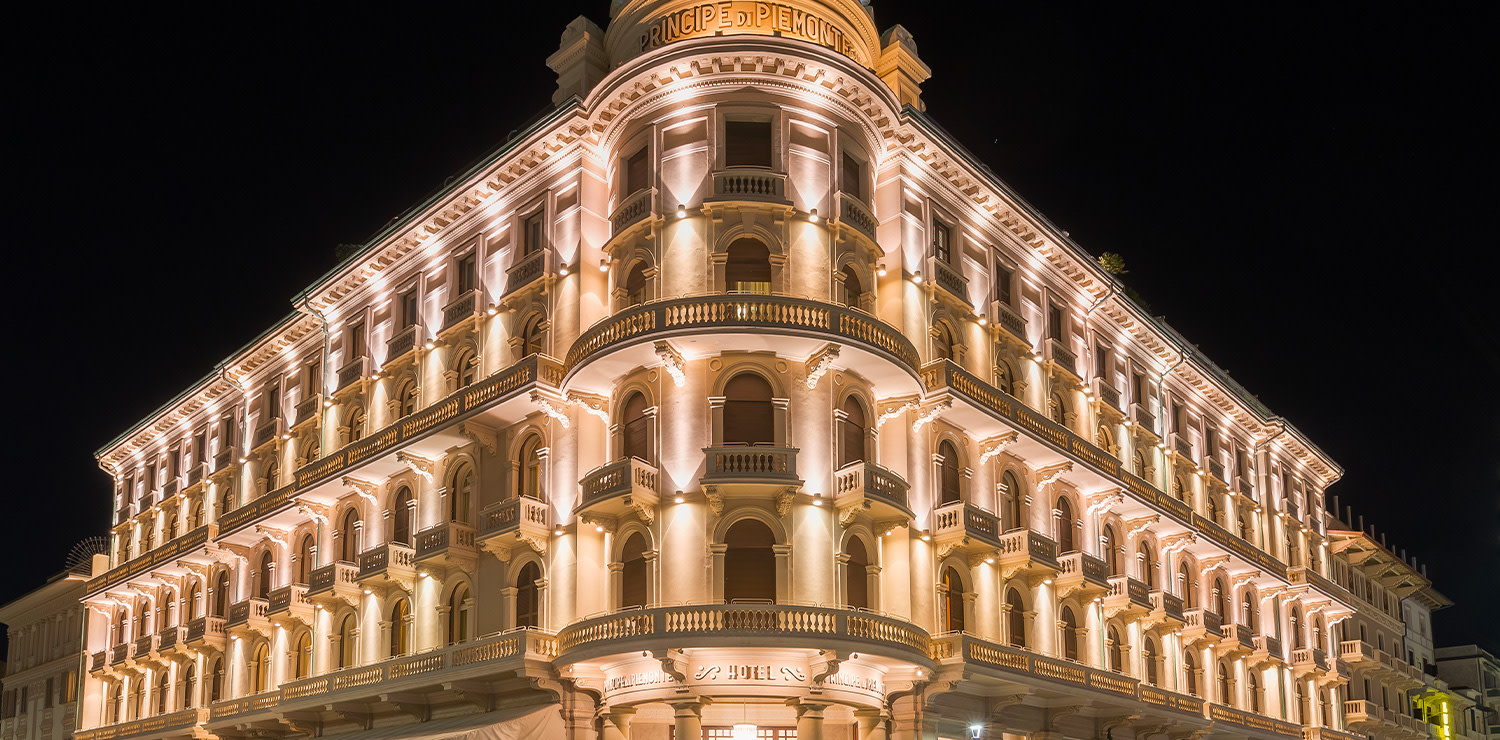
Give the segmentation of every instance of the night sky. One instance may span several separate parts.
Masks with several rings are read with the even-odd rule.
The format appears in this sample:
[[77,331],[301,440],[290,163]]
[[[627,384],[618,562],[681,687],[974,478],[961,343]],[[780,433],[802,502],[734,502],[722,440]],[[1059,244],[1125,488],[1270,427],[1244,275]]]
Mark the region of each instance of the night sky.
[[[1123,254],[1130,272],[1123,277],[1152,308],[1346,468],[1332,492],[1425,564],[1438,590],[1459,603],[1436,618],[1439,645],[1478,641],[1500,650],[1500,348],[1496,324],[1495,147],[1493,20],[1477,2],[1464,8],[1210,4],[1165,9],[1126,6],[875,0],[879,27],[905,24],[935,76],[923,86],[929,114],[1088,251]],[[0,602],[22,595],[59,569],[73,542],[108,529],[110,484],[92,454],[291,310],[290,298],[335,264],[335,244],[360,243],[548,106],[555,76],[543,64],[567,22],[582,11],[603,26],[607,2],[486,3],[402,8],[344,2],[200,6],[131,3],[96,9],[53,3],[7,33],[5,176],[11,363],[7,430],[9,536],[0,540]]]

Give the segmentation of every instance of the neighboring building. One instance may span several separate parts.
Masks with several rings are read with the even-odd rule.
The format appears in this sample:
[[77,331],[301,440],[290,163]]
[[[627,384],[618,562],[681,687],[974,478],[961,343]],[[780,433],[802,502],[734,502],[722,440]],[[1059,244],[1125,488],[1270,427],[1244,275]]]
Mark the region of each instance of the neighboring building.
[[[900,25],[881,34],[859,0],[617,0],[608,33],[578,18],[549,62],[560,78],[555,110],[308,288],[289,317],[97,455],[115,482],[112,566],[89,582],[88,673],[79,740],[466,735],[497,724],[513,737],[724,738],[753,723],[764,738],[1162,737],[1346,740],[1369,719],[1376,686],[1386,694],[1370,736],[1420,740],[1405,697],[1425,683],[1404,659],[1401,601],[1431,584],[1369,571],[1386,553],[1358,532],[1331,531],[1323,491],[1342,475],[1335,462],[1122,292],[1115,280],[920,112],[926,68]],[[1371,659],[1371,688],[1351,684]]]
[[76,725],[85,608],[81,602],[92,565],[90,552],[76,549],[68,569],[52,577],[46,584],[0,608],[0,624],[6,625],[9,643],[3,678],[0,682],[0,740],[67,740],[73,736]]
[[1435,652],[1437,675],[1457,692],[1470,700],[1473,706],[1463,713],[1462,725],[1473,728],[1476,737],[1486,740],[1500,740],[1500,661],[1491,653],[1476,645],[1438,648]]

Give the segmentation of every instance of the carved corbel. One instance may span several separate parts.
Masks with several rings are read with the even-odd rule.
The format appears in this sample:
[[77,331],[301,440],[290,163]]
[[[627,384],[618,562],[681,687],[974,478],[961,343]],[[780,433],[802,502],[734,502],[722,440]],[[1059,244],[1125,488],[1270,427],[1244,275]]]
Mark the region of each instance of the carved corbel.
[[1088,515],[1097,515],[1107,510],[1112,506],[1125,503],[1122,489],[1114,489],[1106,491],[1098,492],[1088,495],[1085,500]]
[[537,554],[545,555],[547,551],[547,543],[545,539],[523,534],[518,532],[516,535],[517,539],[528,544]]
[[846,506],[837,509],[837,513],[838,521],[841,527],[848,527],[859,513],[869,510],[870,506],[869,502],[861,502],[858,504]]
[[481,547],[486,551],[493,555],[496,559],[503,563],[509,563],[512,555],[512,545],[505,542],[503,537],[493,537],[482,542]]
[[673,677],[679,684],[685,683],[687,679],[686,674],[687,662],[683,655],[681,650],[670,648],[664,651],[660,650],[653,651],[651,657],[657,660],[661,667],[662,671]]
[[311,502],[299,502],[297,508],[298,512],[314,520],[320,524],[326,524],[328,521],[328,506]]
[[1013,431],[982,441],[981,446],[982,452],[978,464],[982,465],[1003,452],[1018,440],[1018,433]]
[[544,396],[538,391],[533,390],[530,395],[530,400],[539,406],[542,411],[550,418],[556,421],[565,429],[569,428],[571,422],[565,413],[554,405],[549,399]]
[[724,504],[724,496],[717,486],[703,486],[705,499],[712,514],[716,518],[722,515]]
[[639,518],[648,525],[653,524],[656,513],[656,506],[642,501],[637,497],[629,497],[628,503]]
[[1126,521],[1128,529],[1126,539],[1128,540],[1132,539],[1159,521],[1159,515],[1154,514]]
[[912,431],[917,432],[925,425],[934,421],[945,411],[952,407],[953,403],[951,399],[946,398],[936,402],[924,410],[920,411],[918,418],[912,423]]
[[830,344],[821,350],[813,354],[807,361],[805,366],[806,374],[806,384],[809,389],[814,389],[823,375],[830,369],[834,361],[839,357],[840,351],[838,345]]
[[666,341],[659,341],[654,344],[654,352],[662,362],[665,370],[672,379],[677,387],[682,387],[685,382],[685,362],[681,354]]
[[569,392],[566,399],[567,403],[581,408],[585,413],[589,413],[607,424],[609,423],[609,415],[606,408],[607,402],[603,398],[589,394],[583,394],[576,392]]
[[812,675],[811,683],[815,686],[820,686],[826,678],[837,673],[846,655],[833,651],[819,651],[819,655],[810,662],[810,668]]
[[884,423],[908,411],[917,409],[919,406],[916,400],[911,399],[900,400],[881,402],[879,405],[885,409],[877,418],[875,426],[877,430],[882,427]]
[[1227,564],[1229,558],[1228,555],[1215,555],[1211,556],[1201,557],[1198,560],[1200,567],[1206,572]]
[[459,432],[491,454],[495,454],[498,448],[499,436],[496,430],[473,421],[464,421],[459,426]]
[[790,513],[791,507],[795,500],[797,493],[796,487],[787,486],[776,497],[776,509],[779,516],[785,517]]
[[909,522],[905,519],[889,519],[879,521],[874,523],[874,530],[878,536],[882,534],[888,535],[892,533],[898,528],[908,528]]
[[346,475],[341,479],[341,483],[367,502],[373,505],[377,503],[377,499],[375,494],[379,487],[376,483]]
[[1231,587],[1236,590],[1257,579],[1261,576],[1260,570],[1254,570],[1243,573],[1231,575]]
[[396,456],[397,461],[405,465],[431,485],[433,476],[438,461],[418,456],[405,451],[397,451]]
[[1038,470],[1037,475],[1038,480],[1037,487],[1039,490],[1045,488],[1059,479],[1063,475],[1073,470],[1073,464],[1070,460],[1053,465],[1044,467]]
[[1162,548],[1163,555],[1172,555],[1197,541],[1197,535],[1191,531],[1165,537],[1160,540]]

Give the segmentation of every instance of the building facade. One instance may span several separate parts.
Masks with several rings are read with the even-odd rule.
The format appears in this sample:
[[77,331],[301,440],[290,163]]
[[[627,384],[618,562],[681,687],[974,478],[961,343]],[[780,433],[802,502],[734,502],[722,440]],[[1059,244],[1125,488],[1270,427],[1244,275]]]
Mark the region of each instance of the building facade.
[[1437,675],[1451,687],[1452,691],[1469,699],[1473,705],[1461,714],[1454,712],[1463,727],[1471,729],[1473,736],[1490,740],[1500,737],[1500,662],[1493,654],[1477,645],[1465,645],[1439,648],[1435,652]]
[[[1398,719],[1364,730],[1351,715],[1350,619],[1372,605],[1349,590],[1365,567],[1344,559],[1322,493],[1342,472],[1322,451],[1122,293],[1118,282],[922,114],[921,85],[930,72],[900,25],[879,34],[870,8],[858,0],[616,0],[607,32],[579,17],[547,62],[559,75],[554,111],[327,274],[295,300],[296,312],[98,454],[115,483],[112,563],[86,585],[90,619],[81,739],[456,734],[500,725],[538,737],[675,738],[825,738],[1093,737],[1420,738]],[[1403,641],[1403,626],[1376,620],[1377,640]]]
[[0,685],[0,740],[70,740],[78,723],[77,714],[84,615],[84,585],[90,574],[92,564],[85,559],[77,567],[57,574],[45,584],[22,597],[0,607],[0,624],[7,626],[8,648]]

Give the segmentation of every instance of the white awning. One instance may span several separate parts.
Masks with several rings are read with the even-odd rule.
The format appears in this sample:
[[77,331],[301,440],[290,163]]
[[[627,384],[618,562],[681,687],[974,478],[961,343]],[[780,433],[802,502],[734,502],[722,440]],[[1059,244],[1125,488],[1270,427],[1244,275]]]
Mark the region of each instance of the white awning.
[[324,736],[331,740],[551,740],[565,736],[565,730],[559,709],[556,705],[540,705],[463,716],[418,723],[402,724],[343,734]]

